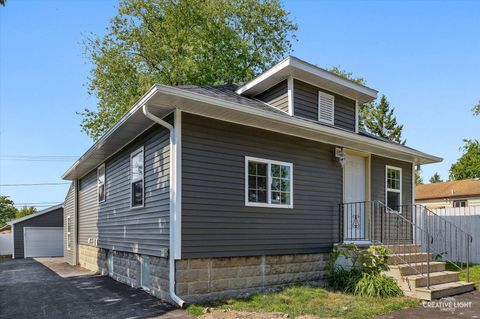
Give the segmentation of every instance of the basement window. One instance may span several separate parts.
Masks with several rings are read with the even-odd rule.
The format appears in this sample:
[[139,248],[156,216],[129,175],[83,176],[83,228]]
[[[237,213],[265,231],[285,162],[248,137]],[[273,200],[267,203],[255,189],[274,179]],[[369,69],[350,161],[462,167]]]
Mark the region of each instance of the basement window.
[[387,207],[393,210],[398,211],[400,208],[402,202],[401,198],[402,184],[402,172],[401,168],[394,167],[390,166],[386,166],[386,201]]
[[97,168],[97,194],[98,202],[104,202],[105,200],[105,164],[103,164]]
[[245,200],[246,206],[289,208],[293,208],[292,176],[293,171],[291,163],[280,162],[264,159],[249,157],[245,157]]
[[131,170],[130,177],[131,199],[131,208],[144,207],[144,151],[143,147],[130,154],[130,166]]

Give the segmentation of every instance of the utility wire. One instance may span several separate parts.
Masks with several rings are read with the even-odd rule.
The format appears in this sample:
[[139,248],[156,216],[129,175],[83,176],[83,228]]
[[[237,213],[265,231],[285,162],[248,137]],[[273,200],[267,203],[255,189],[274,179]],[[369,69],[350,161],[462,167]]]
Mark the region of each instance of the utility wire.
[[27,183],[9,184],[0,184],[0,187],[9,187],[26,186],[49,186],[64,185],[71,184],[67,182],[53,182],[51,183]]

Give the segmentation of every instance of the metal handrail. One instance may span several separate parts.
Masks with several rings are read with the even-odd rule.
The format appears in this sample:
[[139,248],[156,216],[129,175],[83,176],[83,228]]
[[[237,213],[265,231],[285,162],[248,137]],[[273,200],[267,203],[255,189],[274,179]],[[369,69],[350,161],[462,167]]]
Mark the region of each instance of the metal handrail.
[[[392,209],[380,201],[360,201],[349,203],[343,203],[339,205],[340,216],[339,233],[341,241],[348,240],[368,240],[374,243],[385,244],[384,236],[389,236],[388,242],[395,241],[405,243],[406,240],[418,244],[426,250],[427,256],[426,265],[427,289],[430,289],[430,257],[438,247],[445,247],[439,255],[448,254],[442,258],[462,271],[464,262],[461,266],[449,257],[458,256],[464,253],[464,239],[466,243],[466,280],[469,281],[470,247],[473,237],[468,233],[453,223],[438,215],[422,205],[415,204],[409,205],[400,205],[398,210]],[[344,220],[345,216],[347,222],[354,220],[358,224],[355,228],[364,227],[361,231],[355,230],[355,237],[352,236],[352,230],[350,230],[350,237],[344,233]],[[396,254],[396,258],[408,265],[421,276],[425,276],[424,272],[417,270],[409,261],[404,259],[406,253],[404,245],[403,256],[400,252]],[[392,217],[396,231],[396,237],[392,238]],[[374,219],[380,213],[380,224]],[[436,239],[436,236],[444,236],[444,241]],[[370,212],[370,220],[366,219],[366,212]],[[450,231],[450,239],[447,244],[447,232]],[[380,230],[380,240],[375,232]],[[409,220],[408,212],[412,213]],[[451,237],[454,232],[455,239]],[[381,229],[376,229],[379,224]],[[346,227],[347,233],[350,228]],[[460,250],[457,248],[460,243]],[[450,245],[450,250],[446,247]],[[401,236],[398,231],[402,232]]]

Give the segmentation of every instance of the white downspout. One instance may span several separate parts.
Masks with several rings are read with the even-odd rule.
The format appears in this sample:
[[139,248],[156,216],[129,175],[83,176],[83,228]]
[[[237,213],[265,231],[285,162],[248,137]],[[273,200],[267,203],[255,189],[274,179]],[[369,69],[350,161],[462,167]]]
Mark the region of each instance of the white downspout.
[[170,218],[169,250],[169,293],[171,298],[178,306],[183,307],[185,301],[175,294],[175,259],[174,252],[175,248],[174,237],[175,224],[176,220],[177,207],[175,203],[176,199],[177,173],[176,148],[174,145],[176,144],[175,131],[175,127],[169,123],[159,118],[148,111],[148,106],[144,104],[142,107],[143,113],[146,117],[168,129],[170,133],[170,152],[171,156],[170,161]]

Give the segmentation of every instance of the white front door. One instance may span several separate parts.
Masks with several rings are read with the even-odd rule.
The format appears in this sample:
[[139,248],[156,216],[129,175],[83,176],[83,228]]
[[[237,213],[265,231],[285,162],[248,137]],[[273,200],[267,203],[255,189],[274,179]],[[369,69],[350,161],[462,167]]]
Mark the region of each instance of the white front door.
[[365,211],[366,191],[366,158],[364,157],[354,155],[346,154],[346,160],[344,170],[345,177],[344,182],[345,183],[344,188],[344,239],[351,240],[361,240],[365,239]]
[[63,227],[24,227],[24,257],[45,257],[62,256],[64,255],[63,246]]

